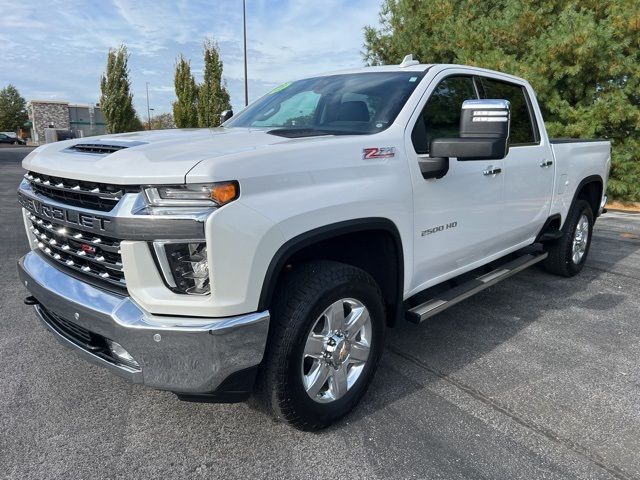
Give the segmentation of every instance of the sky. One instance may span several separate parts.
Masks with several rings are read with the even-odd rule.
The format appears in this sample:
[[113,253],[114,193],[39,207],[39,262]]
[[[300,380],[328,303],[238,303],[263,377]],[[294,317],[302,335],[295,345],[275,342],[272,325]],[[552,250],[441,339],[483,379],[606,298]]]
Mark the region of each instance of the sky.
[[[235,112],[244,106],[242,30],[242,0],[179,0],[175,1],[155,0],[28,1],[0,0],[0,88],[13,83],[25,99],[50,99],[82,104],[99,102],[99,79],[105,68],[107,51],[124,43],[130,51],[129,67],[135,106],[142,120],[147,118],[145,85],[149,81],[149,102],[154,114],[169,112],[174,99],[173,76],[176,58],[181,53],[191,61],[192,71],[199,82],[202,77],[202,41],[211,36],[218,42],[224,67],[224,75]],[[247,31],[249,98],[250,102],[281,83],[317,73],[363,65],[363,26],[377,24],[381,0],[247,0]]]

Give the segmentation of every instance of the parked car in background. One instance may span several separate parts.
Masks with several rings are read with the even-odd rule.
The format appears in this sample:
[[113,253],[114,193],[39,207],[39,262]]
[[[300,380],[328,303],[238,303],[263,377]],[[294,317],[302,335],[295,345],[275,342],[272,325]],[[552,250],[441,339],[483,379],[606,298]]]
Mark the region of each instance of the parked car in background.
[[418,323],[540,261],[550,273],[570,277],[580,273],[587,259],[594,223],[605,207],[612,145],[604,140],[549,139],[533,88],[526,80],[495,71],[459,65],[422,65],[408,57],[401,65],[362,68],[312,77],[281,85],[215,129],[163,130],[78,139],[42,146],[23,159],[26,174],[17,191],[31,251],[19,261],[19,277],[30,293],[26,300],[57,339],[86,358],[134,382],[174,392],[182,399],[193,401],[238,401],[254,392],[277,417],[301,429],[314,430],[330,424],[356,406],[371,381],[383,348],[385,331],[403,318]]
[[26,142],[22,139],[18,138],[16,134],[15,133],[11,134],[11,132],[1,132],[0,135],[0,144],[12,144],[16,145],[18,144],[22,145],[26,145]]

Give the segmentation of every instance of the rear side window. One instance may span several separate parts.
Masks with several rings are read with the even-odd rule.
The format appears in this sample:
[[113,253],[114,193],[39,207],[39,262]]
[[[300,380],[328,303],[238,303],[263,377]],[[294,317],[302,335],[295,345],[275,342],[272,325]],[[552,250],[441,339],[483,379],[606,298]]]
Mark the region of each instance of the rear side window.
[[521,86],[487,78],[480,78],[481,90],[481,95],[486,99],[505,99],[509,101],[511,105],[511,122],[509,144],[513,145],[538,143],[536,131],[533,124],[525,89]]
[[431,140],[438,138],[445,138],[460,137],[460,121],[462,104],[465,100],[477,99],[472,78],[465,76],[452,76],[444,79],[437,85],[428,100],[412,132],[412,141],[417,154],[428,154]]

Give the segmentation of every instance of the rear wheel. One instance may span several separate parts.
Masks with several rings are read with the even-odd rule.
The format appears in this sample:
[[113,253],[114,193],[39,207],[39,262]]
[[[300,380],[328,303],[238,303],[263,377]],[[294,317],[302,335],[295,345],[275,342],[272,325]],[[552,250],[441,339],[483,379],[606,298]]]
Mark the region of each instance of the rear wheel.
[[302,430],[315,430],[329,425],[350,411],[360,400],[372,378],[382,351],[385,326],[385,316],[381,292],[375,282],[366,272],[351,266],[329,261],[319,261],[298,266],[280,286],[273,306],[268,348],[262,373],[259,380],[258,393],[277,418],[285,421]]
[[582,269],[587,258],[590,246],[594,221],[594,216],[590,204],[583,200],[577,200],[570,210],[563,228],[563,236],[556,241],[545,246],[549,254],[544,263],[545,269],[552,273],[568,277],[578,274]]

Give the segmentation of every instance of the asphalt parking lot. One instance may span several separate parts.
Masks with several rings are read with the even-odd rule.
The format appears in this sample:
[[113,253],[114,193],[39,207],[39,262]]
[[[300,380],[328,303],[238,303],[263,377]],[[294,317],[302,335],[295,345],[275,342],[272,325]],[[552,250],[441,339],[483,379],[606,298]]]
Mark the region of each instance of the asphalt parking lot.
[[26,294],[17,277],[15,261],[28,250],[14,191],[22,175],[20,160],[30,148],[0,148],[0,442],[0,478],[323,478],[360,479],[394,478],[495,479],[640,478],[640,215],[609,213],[598,220],[588,263],[580,276],[570,279],[551,276],[534,267],[452,308],[419,327],[405,322],[390,332],[378,375],[360,407],[341,423],[319,433],[301,433],[275,421],[245,404],[225,405],[182,403],[174,395],[130,384],[84,361],[59,345],[22,301]]

